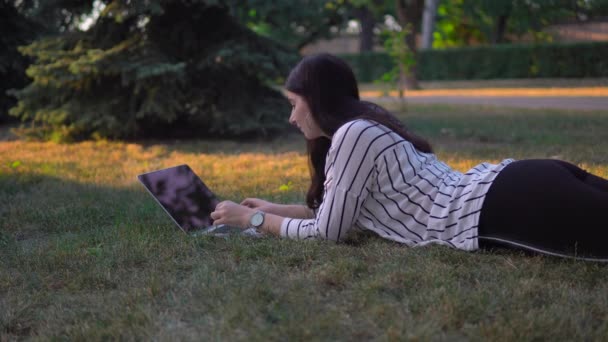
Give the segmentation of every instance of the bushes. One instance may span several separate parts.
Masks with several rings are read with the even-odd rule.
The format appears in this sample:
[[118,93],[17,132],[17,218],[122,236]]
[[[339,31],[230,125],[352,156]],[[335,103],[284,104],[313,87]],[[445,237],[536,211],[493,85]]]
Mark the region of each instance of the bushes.
[[352,68],[359,82],[371,82],[380,78],[385,73],[389,71],[393,68],[393,63],[390,56],[385,53],[370,52],[368,53],[341,55],[339,56],[347,61]]
[[[521,78],[559,78],[608,77],[608,44],[604,42],[598,42],[586,43],[500,45],[420,51],[418,55],[418,79],[423,80],[496,79]],[[374,52],[357,55],[342,55],[352,66],[360,82],[371,82],[380,78],[382,74],[392,68],[392,62],[387,54]]]

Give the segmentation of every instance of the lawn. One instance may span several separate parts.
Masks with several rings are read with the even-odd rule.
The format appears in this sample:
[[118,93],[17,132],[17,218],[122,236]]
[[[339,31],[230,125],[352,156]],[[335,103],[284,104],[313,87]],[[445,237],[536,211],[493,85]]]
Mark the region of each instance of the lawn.
[[[342,245],[319,241],[300,242],[277,239],[190,237],[176,230],[175,225],[137,182],[136,174],[185,162],[223,198],[238,201],[250,195],[280,202],[303,202],[309,176],[302,137],[290,134],[270,142],[155,141],[133,142],[94,141],[69,144],[43,143],[11,139],[5,128],[0,143],[0,341],[17,339],[136,340],[406,340],[605,340],[608,336],[608,265],[524,254],[505,250],[465,252],[439,246],[408,248],[371,236],[354,236]],[[504,158],[563,158],[604,177],[608,177],[608,112],[579,112],[434,105],[412,105],[400,115],[410,128],[431,140],[439,157],[461,172],[482,161],[498,162]]]
[[[604,87],[608,86],[608,78],[599,78],[557,78],[517,79],[499,79],[477,80],[465,80],[425,81],[423,80],[419,82],[422,89],[428,90],[439,89],[458,89],[462,90],[467,89],[508,88],[518,88],[522,89],[529,88],[543,88],[547,89],[556,88],[569,88],[594,87]],[[383,83],[361,83],[358,87],[363,91],[386,89],[387,85]]]

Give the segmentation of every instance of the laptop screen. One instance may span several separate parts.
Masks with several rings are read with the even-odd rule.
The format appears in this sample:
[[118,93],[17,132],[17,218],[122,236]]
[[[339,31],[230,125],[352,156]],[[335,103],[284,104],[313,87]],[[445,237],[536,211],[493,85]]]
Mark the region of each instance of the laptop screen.
[[139,180],[163,208],[169,214],[182,230],[188,232],[211,226],[212,222],[210,215],[219,201],[216,197],[196,174],[192,171],[188,165],[181,165],[169,168],[138,175]]

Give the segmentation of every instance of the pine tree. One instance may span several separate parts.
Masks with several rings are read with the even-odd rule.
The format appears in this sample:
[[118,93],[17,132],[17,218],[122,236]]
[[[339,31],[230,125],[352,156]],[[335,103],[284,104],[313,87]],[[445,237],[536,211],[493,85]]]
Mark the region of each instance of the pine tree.
[[288,106],[280,93],[272,87],[295,61],[296,54],[272,41],[257,35],[232,19],[226,5],[216,0],[114,0],[108,2],[94,25],[87,31],[66,31],[60,35],[39,40],[19,50],[36,61],[26,72],[34,81],[24,89],[14,92],[19,101],[10,114],[34,122],[29,132],[46,138],[75,139],[94,137],[125,138],[148,136],[232,136],[265,135],[286,127]]
[[18,46],[24,45],[30,42],[35,38],[40,27],[20,13],[11,1],[7,0],[0,0],[0,32],[3,32],[0,36],[0,123],[11,121],[11,117],[7,115],[8,109],[16,103],[15,98],[10,96],[6,93],[9,89],[24,87],[28,82],[25,71],[30,61],[18,52]]

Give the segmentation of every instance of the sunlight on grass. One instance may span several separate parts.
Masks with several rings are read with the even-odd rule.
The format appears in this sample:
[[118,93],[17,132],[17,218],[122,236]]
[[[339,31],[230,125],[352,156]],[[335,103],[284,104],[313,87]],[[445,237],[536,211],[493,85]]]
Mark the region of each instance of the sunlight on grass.
[[[129,186],[135,183],[138,174],[181,164],[189,164],[200,177],[220,192],[247,191],[254,193],[261,191],[268,194],[278,193],[282,184],[292,184],[289,189],[301,189],[303,183],[308,176],[308,169],[306,156],[300,153],[292,152],[274,154],[260,153],[244,153],[237,155],[231,155],[220,153],[198,153],[186,152],[160,145],[145,147],[141,145],[116,142],[86,142],[67,145],[48,143],[14,141],[0,143],[0,170],[7,174],[36,174],[55,177],[60,179],[80,182],[113,186]],[[19,151],[17,160],[10,159],[14,151]]]

